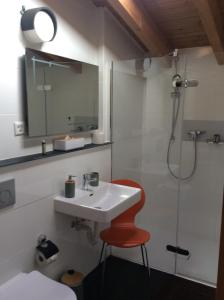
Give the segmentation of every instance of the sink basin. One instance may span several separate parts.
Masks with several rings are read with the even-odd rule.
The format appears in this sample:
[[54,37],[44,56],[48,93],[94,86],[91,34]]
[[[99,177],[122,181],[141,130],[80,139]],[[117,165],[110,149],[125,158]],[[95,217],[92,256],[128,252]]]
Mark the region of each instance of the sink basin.
[[140,197],[141,189],[126,186],[103,182],[100,182],[99,187],[91,187],[91,191],[85,191],[80,189],[76,189],[76,194],[74,198],[66,198],[63,196],[56,196],[54,200],[55,210],[58,212],[72,216],[78,217],[98,222],[109,222],[116,217],[139,201]]

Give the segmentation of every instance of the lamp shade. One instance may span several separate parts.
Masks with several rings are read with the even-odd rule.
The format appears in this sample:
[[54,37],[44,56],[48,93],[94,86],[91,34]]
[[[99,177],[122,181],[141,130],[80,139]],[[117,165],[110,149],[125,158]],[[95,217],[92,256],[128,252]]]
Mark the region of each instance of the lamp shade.
[[56,18],[54,14],[51,10],[46,7],[41,7],[37,8],[31,9],[25,11],[22,16],[21,23],[21,28],[24,34],[25,38],[31,42],[35,43],[39,43],[48,42],[53,40],[56,34],[57,30],[57,22]]

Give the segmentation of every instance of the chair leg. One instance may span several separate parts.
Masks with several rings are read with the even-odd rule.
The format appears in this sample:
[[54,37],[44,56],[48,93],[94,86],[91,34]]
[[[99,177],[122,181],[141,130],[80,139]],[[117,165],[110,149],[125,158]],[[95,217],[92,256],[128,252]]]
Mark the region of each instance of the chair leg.
[[110,244],[110,257],[112,254],[112,246]]
[[150,270],[148,256],[147,249],[144,243],[143,246],[143,247],[145,251],[146,264],[148,272],[149,278],[150,276]]
[[105,243],[104,241],[101,249],[101,250],[99,262],[99,265],[101,263],[103,255],[105,244]]
[[141,247],[141,252],[142,256],[143,266],[146,267],[144,255],[143,249],[143,245],[139,246]]
[[101,288],[100,291],[100,299],[104,300],[103,299],[104,293],[105,275],[106,268],[107,252],[108,244],[104,243],[105,249],[104,254],[104,258],[102,272]]

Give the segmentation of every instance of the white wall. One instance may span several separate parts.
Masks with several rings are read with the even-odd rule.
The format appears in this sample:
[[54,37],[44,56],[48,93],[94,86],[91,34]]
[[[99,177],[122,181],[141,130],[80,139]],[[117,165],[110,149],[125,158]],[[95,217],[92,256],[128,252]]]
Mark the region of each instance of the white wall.
[[222,96],[224,90],[223,86],[224,66],[218,65],[215,57],[210,47],[201,47],[203,48],[187,49],[182,53],[186,56],[187,64],[187,77],[190,79],[199,79],[199,84],[197,88],[190,88],[186,90],[186,96],[184,116],[184,120],[199,120],[224,121],[223,109],[224,111],[224,102]]
[[[100,97],[101,112],[100,116],[102,129],[109,131],[109,89],[108,69],[104,74],[104,64],[109,65],[112,58],[122,59],[142,54],[140,50],[127,34],[107,12],[94,6],[90,0],[68,0],[64,1],[50,0],[45,2],[28,0],[24,1],[9,0],[2,3],[0,15],[1,35],[4,41],[1,45],[1,52],[2,56],[0,86],[0,134],[2,142],[0,148],[0,159],[31,153],[40,149],[40,140],[36,141],[36,148],[32,141],[22,139],[13,135],[13,120],[21,120],[23,116],[23,96],[21,90],[22,83],[20,58],[24,53],[24,46],[34,47],[25,42],[20,31],[20,6],[25,5],[26,9],[48,4],[56,13],[58,21],[58,34],[53,42],[42,46],[41,50],[99,65],[101,69],[101,84]],[[7,209],[0,212],[0,237],[1,241],[0,260],[0,283],[21,271],[29,271],[36,267],[34,263],[34,256],[37,236],[41,233],[45,233],[59,244],[61,252],[60,260],[42,271],[56,278],[61,271],[70,266],[85,272],[89,271],[96,265],[98,256],[98,245],[94,248],[88,244],[84,235],[69,229],[71,218],[54,213],[52,196],[63,190],[64,181],[68,174],[72,173],[79,176],[88,171],[99,171],[102,180],[110,181],[111,163],[111,155],[110,146],[95,150],[91,150],[30,163],[0,169],[0,181],[10,178],[16,178],[16,205],[12,208]],[[105,41],[115,40],[115,36],[119,42],[104,46]],[[107,128],[103,127],[106,123]]]

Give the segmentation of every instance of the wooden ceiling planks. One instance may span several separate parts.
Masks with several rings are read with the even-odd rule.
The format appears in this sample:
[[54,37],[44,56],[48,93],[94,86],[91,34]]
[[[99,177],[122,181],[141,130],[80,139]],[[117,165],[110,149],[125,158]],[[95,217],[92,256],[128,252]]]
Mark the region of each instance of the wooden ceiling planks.
[[167,36],[174,47],[177,48],[204,46],[209,44],[206,33],[204,31],[200,18],[196,9],[192,4],[192,0],[155,0],[151,1],[147,0],[138,0],[139,2],[141,1],[145,7],[148,15],[153,15],[155,21],[163,33]]
[[223,14],[224,12],[224,0],[218,0],[218,4],[222,12]]
[[93,0],[96,5],[104,5],[110,8],[115,15],[129,28],[134,35],[141,43],[148,52],[153,56],[162,56],[170,52],[172,48],[168,41],[166,37],[159,29],[154,22],[150,17],[145,15],[145,13],[137,3],[135,0]]
[[[116,12],[118,17],[129,29],[145,48],[150,49],[152,56],[160,56],[171,48],[187,48],[205,46],[211,45],[217,58],[218,63],[224,64],[224,52],[223,50],[224,36],[222,32],[224,29],[224,0],[92,0],[101,4],[110,3],[109,8]],[[119,5],[127,6],[128,15],[129,21],[123,17],[125,15],[120,14],[116,7],[113,7],[115,2]],[[210,5],[206,11],[205,7],[206,3]],[[215,11],[212,4],[217,3]],[[145,23],[149,27],[145,31]],[[149,36],[153,31],[155,35]],[[142,35],[142,29],[146,32]],[[132,5],[128,8],[128,4]],[[166,42],[162,43],[163,39]]]
[[209,41],[212,47],[218,63],[220,64],[224,64],[224,33],[223,22],[222,18],[221,9],[219,6],[219,2],[216,0],[198,0],[194,2],[194,4],[197,9]]

